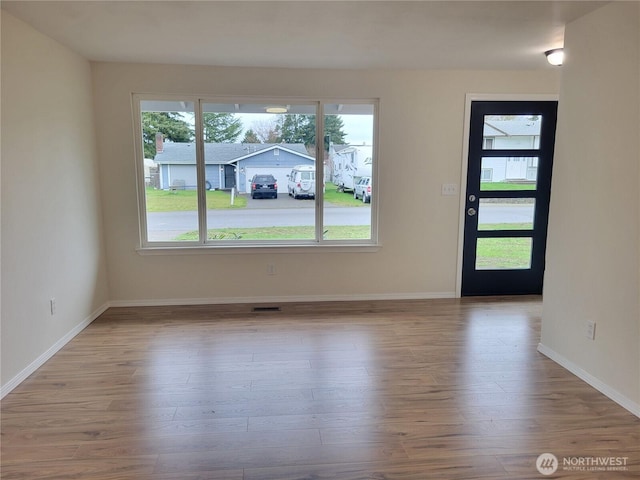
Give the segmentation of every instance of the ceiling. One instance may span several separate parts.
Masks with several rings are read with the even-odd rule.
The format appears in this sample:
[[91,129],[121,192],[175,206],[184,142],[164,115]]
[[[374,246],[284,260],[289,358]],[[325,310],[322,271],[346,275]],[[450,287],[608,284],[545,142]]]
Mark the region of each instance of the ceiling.
[[602,6],[605,2],[578,1],[303,1],[230,1],[2,1],[2,8],[91,61],[303,68],[410,69],[529,69],[552,68],[546,64],[543,51],[563,45],[564,24]]

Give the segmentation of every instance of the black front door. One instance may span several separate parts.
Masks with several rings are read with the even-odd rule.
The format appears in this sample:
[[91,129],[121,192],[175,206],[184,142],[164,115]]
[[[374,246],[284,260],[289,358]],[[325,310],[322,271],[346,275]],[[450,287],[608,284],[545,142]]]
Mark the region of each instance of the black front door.
[[471,111],[464,236],[462,279],[462,295],[541,294],[542,290],[545,261],[546,241],[556,123],[557,101],[473,101]]

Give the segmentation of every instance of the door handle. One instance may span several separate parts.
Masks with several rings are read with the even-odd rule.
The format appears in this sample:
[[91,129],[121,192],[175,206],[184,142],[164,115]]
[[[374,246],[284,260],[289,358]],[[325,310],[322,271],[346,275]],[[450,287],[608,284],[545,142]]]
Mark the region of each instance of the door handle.
[[467,210],[467,214],[470,216],[472,216],[476,215],[477,212],[475,208],[470,208]]

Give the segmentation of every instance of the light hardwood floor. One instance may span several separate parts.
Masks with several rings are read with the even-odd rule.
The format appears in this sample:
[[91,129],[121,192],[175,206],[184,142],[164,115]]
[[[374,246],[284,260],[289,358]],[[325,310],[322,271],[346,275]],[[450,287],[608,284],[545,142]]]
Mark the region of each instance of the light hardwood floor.
[[111,308],[1,402],[2,479],[262,480],[519,479],[545,478],[535,469],[537,455],[551,451],[561,460],[566,457],[627,457],[627,472],[559,471],[551,478],[589,479],[636,478],[640,475],[640,420],[536,351],[539,338],[541,303],[539,297],[418,301],[282,304],[280,312],[253,313],[250,306],[222,306]]

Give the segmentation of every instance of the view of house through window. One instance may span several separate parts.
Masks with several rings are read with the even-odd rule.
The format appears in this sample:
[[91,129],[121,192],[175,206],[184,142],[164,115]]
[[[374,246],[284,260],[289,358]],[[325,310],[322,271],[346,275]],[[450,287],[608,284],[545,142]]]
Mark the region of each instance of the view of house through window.
[[[541,115],[485,115],[483,129],[483,151],[497,150],[536,151],[540,146],[542,119]],[[506,191],[537,190],[538,155],[526,155],[514,156],[483,156],[481,160],[481,177],[480,190],[485,192],[498,191]],[[533,229],[533,220],[535,209],[535,198],[496,198],[494,199],[485,199],[480,202],[478,216],[478,230],[513,229],[518,230]]]
[[[140,100],[141,138],[144,154],[144,207],[146,226],[146,242],[215,244],[242,243],[312,244],[322,242],[372,241],[374,236],[372,208],[374,196],[374,104],[270,103],[234,103],[150,100]],[[317,124],[321,114],[322,125]]]

